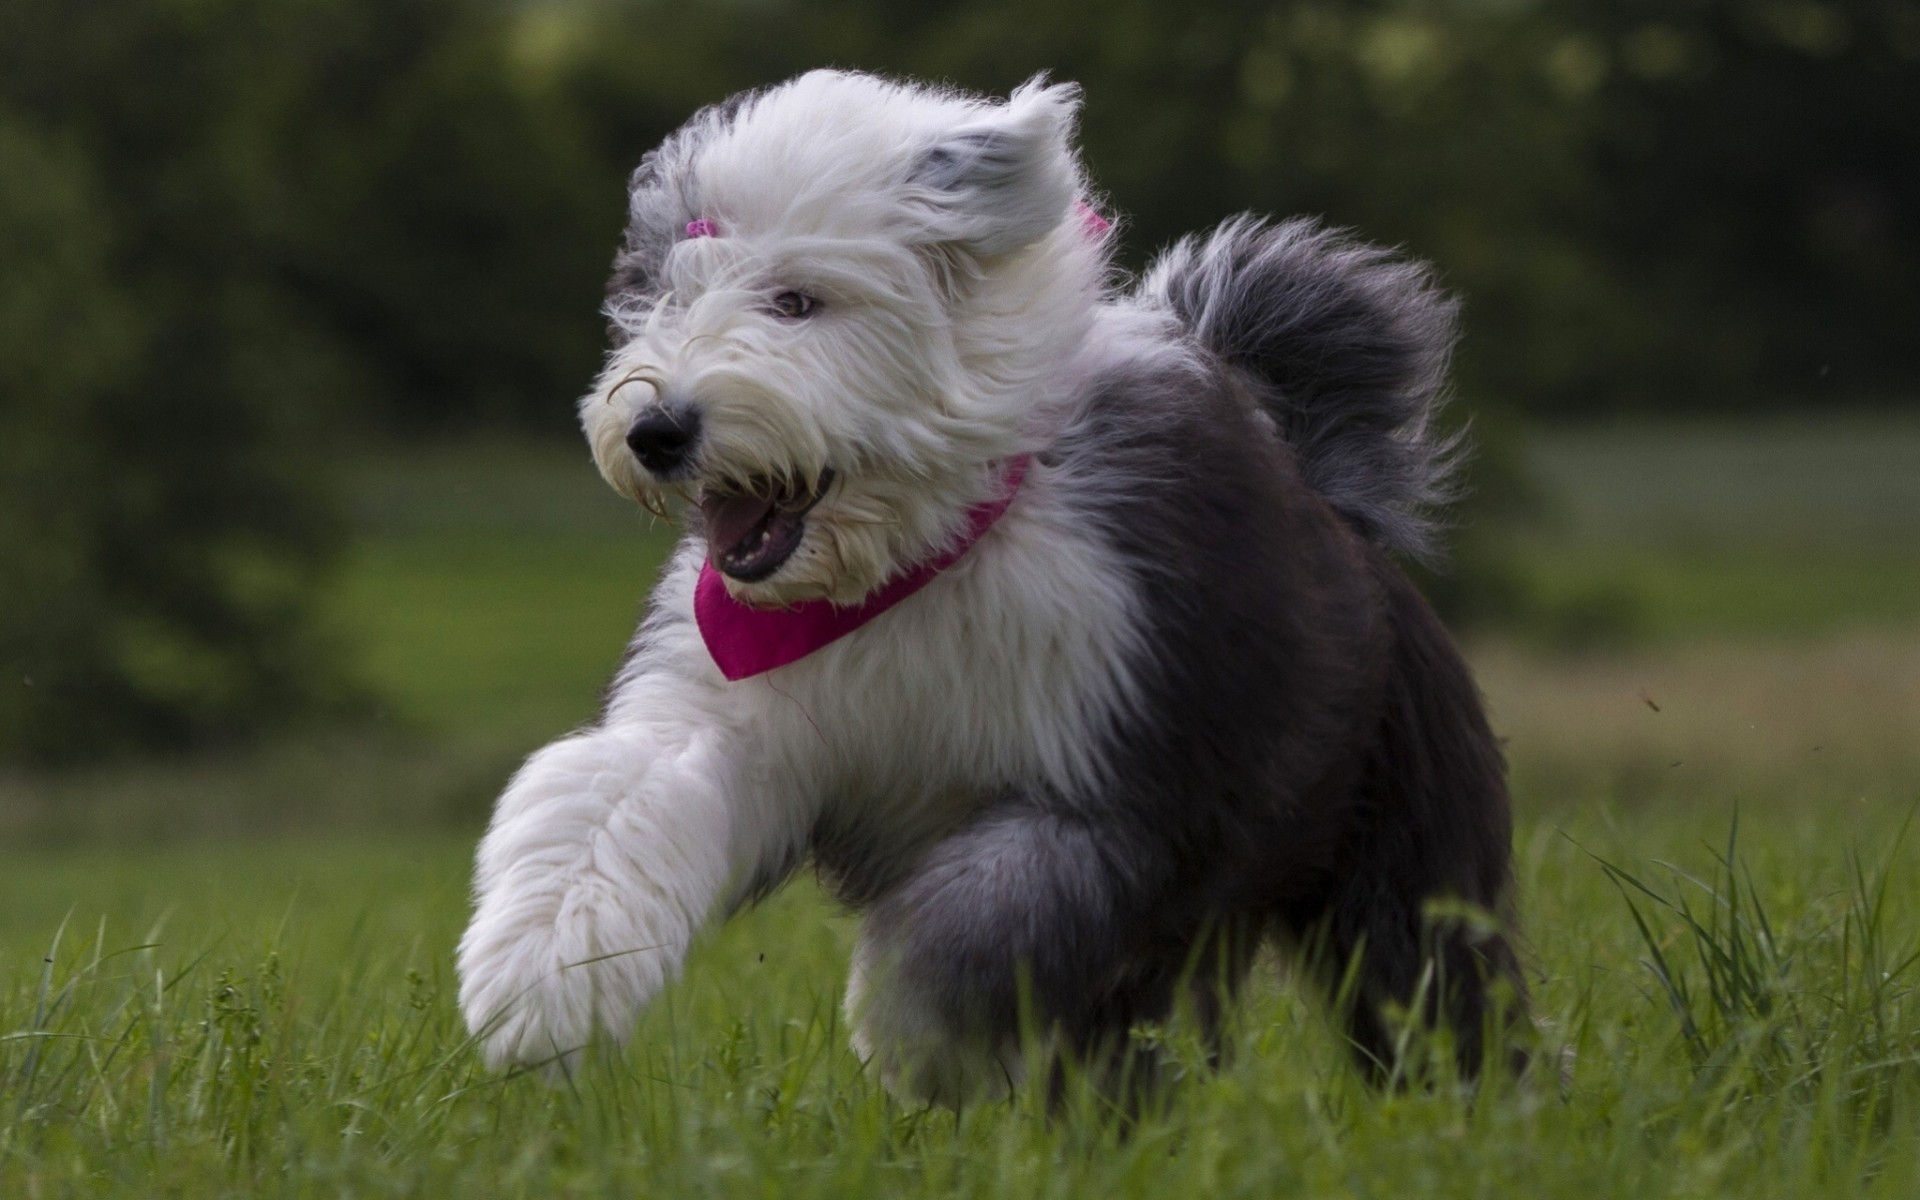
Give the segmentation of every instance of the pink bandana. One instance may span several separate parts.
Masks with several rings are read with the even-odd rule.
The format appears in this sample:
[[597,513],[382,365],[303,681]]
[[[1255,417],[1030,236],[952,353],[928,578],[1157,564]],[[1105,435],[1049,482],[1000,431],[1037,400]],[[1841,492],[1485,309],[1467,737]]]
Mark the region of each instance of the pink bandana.
[[741,603],[730,595],[721,576],[710,564],[703,564],[696,587],[694,605],[697,625],[713,659],[727,680],[737,681],[793,663],[865,625],[927,585],[935,577],[961,559],[1009,507],[1023,480],[1030,460],[1023,456],[1009,460],[1002,494],[969,510],[966,531],[951,547],[892,578],[851,607],[842,607],[825,600],[807,601],[782,609],[757,609]]

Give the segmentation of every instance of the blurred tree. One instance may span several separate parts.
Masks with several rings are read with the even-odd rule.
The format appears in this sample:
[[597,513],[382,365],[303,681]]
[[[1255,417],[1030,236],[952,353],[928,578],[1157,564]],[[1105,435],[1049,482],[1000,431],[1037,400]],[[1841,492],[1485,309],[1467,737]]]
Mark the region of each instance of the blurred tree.
[[288,339],[272,326],[272,298],[252,281],[223,269],[217,247],[167,246],[203,203],[217,211],[232,195],[204,185],[220,173],[205,170],[188,195],[166,197],[166,176],[206,146],[156,156],[145,186],[129,190],[125,173],[101,169],[101,149],[74,126],[0,103],[0,538],[0,763],[96,758],[127,750],[171,748],[248,735],[346,694],[312,629],[310,599],[337,532],[310,461],[316,442],[301,409],[329,390],[322,356],[281,352]]
[[284,198],[275,250],[279,279],[378,382],[369,414],[405,430],[463,431],[512,424],[558,434],[573,429],[571,402],[597,365],[603,328],[595,313],[624,208],[622,182],[631,166],[589,152],[586,123],[536,78],[501,7],[464,0],[403,0],[399,3],[346,5],[360,24],[307,42],[306,79],[292,110],[307,112],[275,133]]
[[515,5],[483,0],[99,0],[79,7],[54,0],[16,0],[0,12],[0,98],[76,144],[101,178],[125,260],[158,289],[167,308],[192,308],[212,280],[239,285],[253,294],[242,310],[209,318],[257,359],[278,363],[279,388],[305,388],[322,417],[413,431],[531,422],[558,433],[572,424],[565,401],[593,370],[601,331],[593,312],[622,211],[618,185],[628,169],[587,153],[581,121],[529,82],[513,37]]
[[1596,200],[1580,233],[1594,255],[1607,255],[1626,285],[1621,310],[1632,336],[1615,341],[1616,360],[1592,373],[1611,387],[1587,399],[1620,407],[1740,408],[1783,401],[1882,396],[1909,402],[1920,372],[1914,327],[1920,320],[1920,4],[1902,0],[1555,0],[1548,13],[1590,48],[1597,76],[1591,102],[1599,123],[1591,154]]
[[907,7],[878,0],[705,0],[93,0],[16,0],[0,12],[0,92],[37,121],[78,134],[128,238],[157,269],[246,276],[271,294],[274,335],[327,364],[331,409],[397,429],[452,430],[504,421],[560,433],[599,349],[595,298],[622,216],[620,181],[642,153],[701,104],[826,63],[880,70],[1002,92],[1041,68],[1086,83],[1088,159],[1124,214],[1129,260],[1233,210],[1317,213],[1433,260],[1470,304],[1460,377],[1473,397],[1551,413],[1849,394],[1906,383],[1920,225],[1920,84],[1920,4],[1908,0],[1202,0],[1172,7],[1152,0],[936,0]]

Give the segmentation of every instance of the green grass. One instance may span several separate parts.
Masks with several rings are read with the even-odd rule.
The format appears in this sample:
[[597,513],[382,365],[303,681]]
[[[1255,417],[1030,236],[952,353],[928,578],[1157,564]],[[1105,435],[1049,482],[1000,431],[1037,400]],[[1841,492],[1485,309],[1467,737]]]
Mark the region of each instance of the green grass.
[[[1566,1078],[1489,1091],[1472,1104],[1452,1089],[1388,1096],[1367,1092],[1345,1066],[1320,1015],[1273,969],[1263,971],[1236,1032],[1237,1063],[1218,1076],[1196,1072],[1126,1139],[1089,1111],[1052,1123],[1027,1100],[952,1116],[887,1101],[847,1050],[835,1012],[850,928],[807,887],[796,887],[712,937],[643,1023],[632,1051],[593,1059],[569,1088],[481,1074],[452,1009],[447,951],[464,915],[465,840],[444,838],[205,848],[163,856],[81,850],[10,863],[0,887],[0,948],[15,965],[0,1006],[0,1195],[711,1195],[826,1196],[1349,1195],[1911,1196],[1920,1185],[1920,1006],[1912,992],[1920,916],[1890,820],[1855,825],[1866,858],[1858,873],[1839,838],[1802,855],[1792,817],[1745,822],[1738,893],[1716,880],[1725,814],[1703,812],[1655,823],[1694,885],[1639,856],[1650,833],[1597,812],[1554,826],[1531,822],[1520,840],[1550,1064],[1565,1046]],[[1707,973],[1743,952],[1774,1009],[1729,1001],[1708,1026]],[[1636,890],[1645,936],[1595,856],[1692,903],[1692,919]],[[1763,954],[1700,922],[1724,900],[1744,927],[1770,922]],[[1670,994],[1678,979],[1698,1011],[1682,1021]]]
[[609,676],[634,626],[659,563],[672,544],[674,531],[618,497],[600,481],[585,453],[572,447],[481,445],[381,458],[364,465],[356,488],[361,526],[370,530],[347,562],[336,618],[364,652],[363,672],[403,723],[488,736],[537,735],[591,717],[599,682]]
[[[852,925],[803,881],[711,935],[645,1019],[628,1052],[600,1054],[568,1088],[481,1073],[452,1004],[451,949],[463,922],[471,849],[504,775],[534,745],[591,717],[668,535],[607,494],[576,449],[475,446],[368,462],[352,488],[374,533],[348,560],[334,612],[386,702],[378,723],[221,758],[0,780],[0,1196],[1261,1196],[1911,1196],[1920,1193],[1920,895],[1908,822],[1920,800],[1920,552],[1920,426],[1888,419],[1746,430],[1629,428],[1545,436],[1534,458],[1566,505],[1527,555],[1539,589],[1627,585],[1640,616],[1638,641],[1580,655],[1540,651],[1531,639],[1491,636],[1472,652],[1513,758],[1520,813],[1517,853],[1546,1058],[1565,1070],[1468,1100],[1451,1088],[1381,1096],[1358,1085],[1320,1012],[1272,962],[1261,967],[1224,1072],[1194,1071],[1128,1136],[1088,1110],[1050,1121],[1028,1098],[955,1116],[894,1105],[860,1069],[837,1022]],[[1167,1033],[1177,1060],[1195,1053],[1178,1029]]]
[[1920,525],[1920,485],[1914,474],[1920,459],[1920,411],[1831,413],[1712,422],[1628,422],[1605,426],[1537,430],[1528,437],[1528,460],[1561,518],[1561,530],[1583,543],[1609,543],[1643,550],[1691,550],[1735,546],[1775,553],[1826,547],[1831,552],[1920,554],[1912,535]]
[[1546,519],[1523,540],[1525,575],[1548,610],[1599,606],[1598,616],[1644,638],[1809,635],[1869,626],[1920,626],[1920,417],[1897,413],[1772,419],[1731,425],[1644,424],[1540,432],[1531,439],[1528,463],[1549,497]]

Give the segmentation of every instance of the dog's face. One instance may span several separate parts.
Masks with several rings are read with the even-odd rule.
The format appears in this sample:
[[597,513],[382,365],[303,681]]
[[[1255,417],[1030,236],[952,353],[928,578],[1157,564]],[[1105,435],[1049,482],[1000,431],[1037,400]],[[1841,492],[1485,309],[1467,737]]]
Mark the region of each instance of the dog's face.
[[633,178],[626,245],[616,261],[608,308],[616,345],[580,411],[600,471],[617,490],[657,509],[676,493],[698,506],[712,564],[739,600],[766,607],[819,598],[850,604],[949,538],[992,482],[995,462],[1023,448],[1034,398],[1087,327],[1104,262],[1103,239],[1086,237],[1070,217],[1082,183],[1070,144],[1076,89],[1029,83],[1004,104],[910,88],[866,76],[818,72],[702,112],[645,159]]

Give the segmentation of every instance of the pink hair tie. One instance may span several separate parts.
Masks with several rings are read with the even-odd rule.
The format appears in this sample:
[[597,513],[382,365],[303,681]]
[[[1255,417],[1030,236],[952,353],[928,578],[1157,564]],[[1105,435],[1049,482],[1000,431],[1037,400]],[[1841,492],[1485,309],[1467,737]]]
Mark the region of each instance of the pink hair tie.
[[[1112,229],[1112,223],[1084,200],[1075,201],[1075,211],[1088,235],[1097,239],[1104,236]],[[720,235],[717,222],[707,218],[697,218],[684,226],[687,238],[715,237]]]

